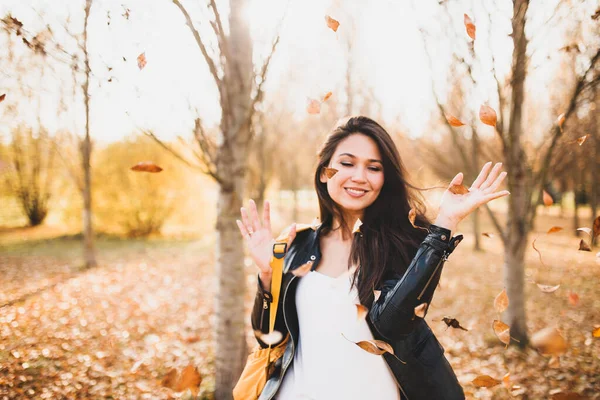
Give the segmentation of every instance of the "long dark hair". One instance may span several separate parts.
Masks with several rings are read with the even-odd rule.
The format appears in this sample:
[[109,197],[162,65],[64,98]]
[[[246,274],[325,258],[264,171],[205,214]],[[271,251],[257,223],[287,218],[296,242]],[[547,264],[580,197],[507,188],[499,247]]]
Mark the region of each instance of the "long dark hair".
[[323,225],[320,231],[324,236],[332,231],[334,216],[338,217],[341,223],[342,232],[348,232],[348,224],[339,205],[332,200],[327,189],[327,184],[319,181],[324,168],[328,167],[338,144],[351,135],[361,134],[375,140],[381,154],[384,172],[384,183],[378,198],[364,212],[360,229],[361,234],[354,234],[348,267],[355,265],[359,266],[354,275],[352,284],[356,285],[361,304],[371,307],[374,297],[373,290],[379,286],[384,279],[404,274],[418,247],[427,234],[426,230],[414,228],[407,217],[412,207],[416,212],[416,225],[427,228],[431,223],[425,216],[425,207],[417,188],[406,181],[407,173],[400,157],[397,147],[386,130],[372,119],[362,116],[355,116],[342,121],[330,132],[318,154],[318,165],[316,169],[314,181],[319,203],[320,217]]

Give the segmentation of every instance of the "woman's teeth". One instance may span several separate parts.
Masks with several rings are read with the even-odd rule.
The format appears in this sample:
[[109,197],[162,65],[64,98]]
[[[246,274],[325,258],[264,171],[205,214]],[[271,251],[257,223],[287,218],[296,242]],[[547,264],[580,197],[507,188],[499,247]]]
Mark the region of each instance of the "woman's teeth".
[[350,194],[354,196],[361,196],[365,194],[367,192],[363,190],[358,190],[347,188],[344,189]]

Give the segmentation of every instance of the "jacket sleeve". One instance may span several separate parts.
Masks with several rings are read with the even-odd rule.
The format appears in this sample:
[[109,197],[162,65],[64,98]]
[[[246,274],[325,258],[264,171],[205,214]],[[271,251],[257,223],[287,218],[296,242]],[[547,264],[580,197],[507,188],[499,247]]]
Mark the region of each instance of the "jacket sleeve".
[[[263,289],[260,277],[257,277],[257,290],[251,315],[251,324],[257,341],[263,349],[269,346],[260,339],[260,334],[266,334],[269,332],[270,310],[273,299],[272,294],[268,291]],[[283,318],[283,296],[280,295],[274,330],[280,332],[284,339],[288,331]],[[275,343],[272,347],[276,345]]]
[[369,318],[381,335],[389,339],[399,339],[413,330],[418,320],[414,313],[415,307],[423,303],[430,304],[441,275],[443,265],[447,258],[462,239],[462,235],[450,238],[451,232],[447,229],[431,224],[428,234],[421,244],[403,277],[386,280],[382,286],[381,295],[378,301],[374,302],[369,313]]

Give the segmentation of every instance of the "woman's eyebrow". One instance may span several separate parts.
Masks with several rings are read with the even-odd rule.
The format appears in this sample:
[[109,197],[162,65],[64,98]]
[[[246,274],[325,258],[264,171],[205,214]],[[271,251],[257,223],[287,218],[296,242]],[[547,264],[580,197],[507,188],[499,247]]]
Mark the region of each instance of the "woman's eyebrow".
[[[354,159],[358,158],[354,155],[350,153],[343,153],[338,156],[338,157],[347,156]],[[375,159],[370,159],[367,161],[372,162],[376,162],[382,164],[383,164],[381,160]]]

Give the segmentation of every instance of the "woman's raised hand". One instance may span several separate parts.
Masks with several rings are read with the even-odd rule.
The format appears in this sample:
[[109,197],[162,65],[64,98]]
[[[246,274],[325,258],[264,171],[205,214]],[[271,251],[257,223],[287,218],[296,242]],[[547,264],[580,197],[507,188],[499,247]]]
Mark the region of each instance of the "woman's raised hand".
[[462,185],[463,177],[463,173],[458,173],[451,182],[448,188],[444,193],[441,200],[438,217],[434,224],[447,227],[452,231],[459,222],[480,206],[492,200],[509,195],[510,191],[504,190],[498,191],[499,188],[507,173],[502,170],[502,163],[496,163],[492,169],[492,162],[487,162],[483,167],[478,176],[465,194],[456,194],[451,190],[452,186],[458,185]]
[[[267,200],[264,203],[263,220],[261,224],[255,202],[251,199],[249,203],[249,211],[242,207],[241,210],[242,221],[236,220],[238,226],[242,235],[246,242],[252,259],[258,266],[263,277],[271,276],[272,271],[270,265],[271,257],[273,253],[273,245],[275,241],[272,234],[270,216],[270,204]],[[288,237],[288,247],[296,236],[296,227],[295,224],[291,227]]]

